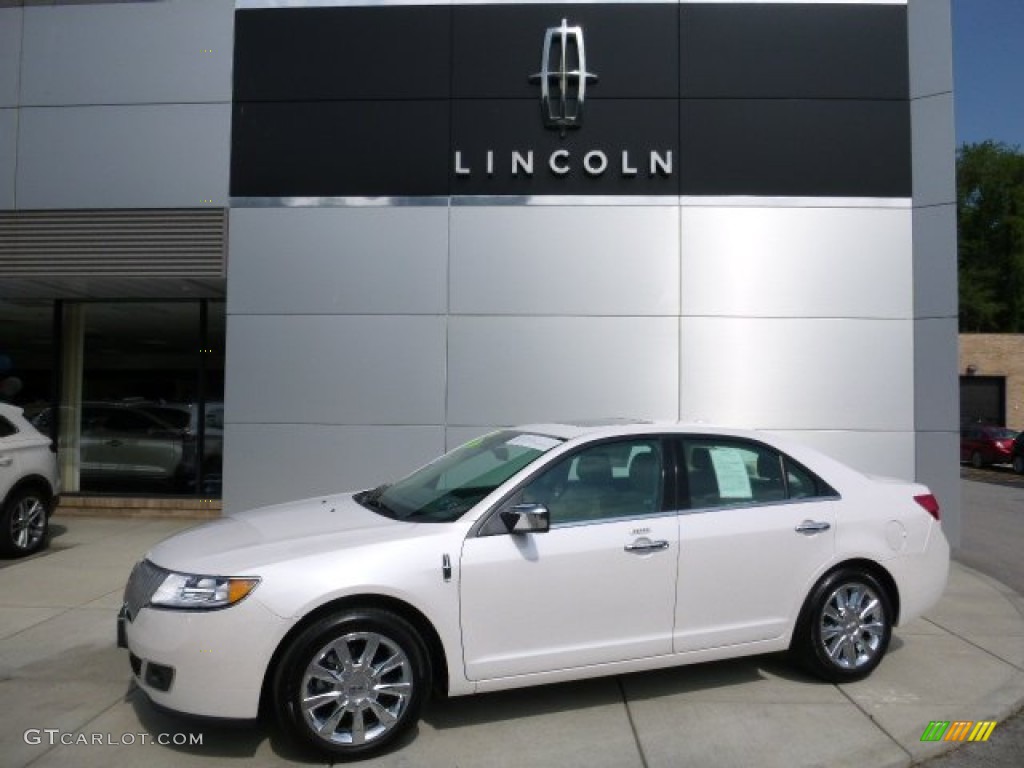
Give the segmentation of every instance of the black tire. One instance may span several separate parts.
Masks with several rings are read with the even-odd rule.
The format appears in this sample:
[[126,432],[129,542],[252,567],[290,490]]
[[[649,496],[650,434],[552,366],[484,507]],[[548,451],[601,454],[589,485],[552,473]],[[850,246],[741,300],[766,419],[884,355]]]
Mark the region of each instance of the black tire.
[[48,522],[50,514],[51,496],[35,486],[28,486],[13,490],[4,502],[0,515],[0,555],[8,557],[24,557],[35,553],[43,549],[47,543],[49,532]]
[[1014,471],[1019,474],[1024,474],[1024,454],[1020,454],[1013,457],[1013,461],[1012,462]]
[[811,592],[806,600],[795,628],[790,650],[800,665],[813,675],[833,683],[853,682],[865,678],[877,667],[889,646],[894,616],[891,597],[884,586],[870,572],[857,568],[841,568],[824,577]]
[[974,468],[979,469],[984,467],[985,463],[979,451],[974,451],[971,456],[971,463]]
[[[430,685],[429,658],[415,629],[401,617],[380,609],[358,609],[326,617],[309,626],[290,643],[277,667],[273,684],[274,707],[281,727],[296,743],[337,760],[364,758],[381,752],[415,725]],[[320,697],[320,703],[303,708],[303,699]],[[318,726],[326,729],[321,736]]]

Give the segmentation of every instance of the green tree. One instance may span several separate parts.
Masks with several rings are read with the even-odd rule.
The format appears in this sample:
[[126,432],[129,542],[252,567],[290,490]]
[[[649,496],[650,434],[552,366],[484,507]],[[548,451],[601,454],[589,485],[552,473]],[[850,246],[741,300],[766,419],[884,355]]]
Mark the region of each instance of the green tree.
[[957,194],[960,331],[1024,333],[1024,152],[1001,143],[987,142],[961,145],[957,153]]

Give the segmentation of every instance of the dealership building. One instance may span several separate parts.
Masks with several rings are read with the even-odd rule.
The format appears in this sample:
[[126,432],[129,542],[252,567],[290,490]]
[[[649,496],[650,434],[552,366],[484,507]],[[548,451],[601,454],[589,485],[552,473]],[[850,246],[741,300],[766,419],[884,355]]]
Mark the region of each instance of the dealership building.
[[[959,539],[956,245],[950,10],[948,0],[577,2],[191,0],[85,3],[0,0],[0,396],[23,405],[57,436],[67,497],[169,496],[199,502],[222,495],[227,510],[380,483],[498,425],[611,416],[698,421],[786,433],[870,473],[919,479],[937,492],[951,541]],[[182,470],[167,434],[143,419],[188,430],[195,461]]]

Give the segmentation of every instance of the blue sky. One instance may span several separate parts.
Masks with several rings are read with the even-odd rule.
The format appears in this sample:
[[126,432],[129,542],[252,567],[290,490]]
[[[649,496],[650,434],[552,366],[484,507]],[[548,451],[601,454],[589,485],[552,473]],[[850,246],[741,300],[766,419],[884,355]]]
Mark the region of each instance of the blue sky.
[[953,18],[954,80],[957,145],[993,139],[1024,149],[1024,0],[952,0]]

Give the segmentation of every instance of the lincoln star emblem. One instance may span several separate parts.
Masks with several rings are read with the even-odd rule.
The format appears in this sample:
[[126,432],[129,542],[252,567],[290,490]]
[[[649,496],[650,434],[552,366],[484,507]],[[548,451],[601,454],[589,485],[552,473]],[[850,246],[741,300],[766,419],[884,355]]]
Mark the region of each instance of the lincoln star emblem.
[[560,130],[563,137],[568,128],[580,127],[587,83],[596,83],[597,75],[587,71],[582,26],[568,26],[567,20],[563,19],[560,27],[553,27],[546,30],[543,47],[541,71],[531,77],[531,82],[540,82],[542,109],[546,126]]

